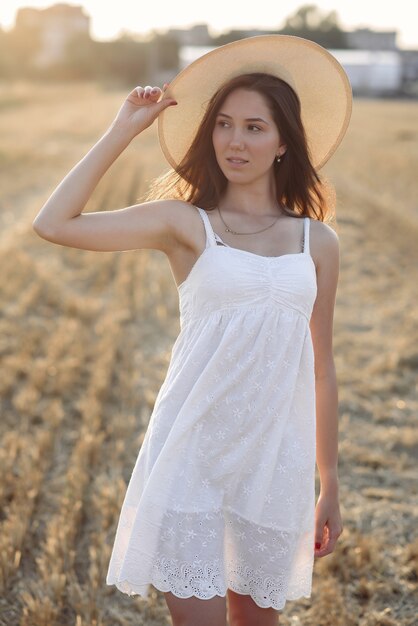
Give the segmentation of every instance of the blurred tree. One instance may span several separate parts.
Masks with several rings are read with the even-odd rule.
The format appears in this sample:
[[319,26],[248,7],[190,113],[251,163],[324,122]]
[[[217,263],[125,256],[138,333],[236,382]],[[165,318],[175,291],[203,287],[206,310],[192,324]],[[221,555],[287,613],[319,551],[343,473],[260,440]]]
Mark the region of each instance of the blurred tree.
[[177,70],[179,63],[179,51],[180,45],[177,39],[169,34],[157,34],[152,40],[153,47],[157,52],[157,67],[161,70]]
[[248,31],[235,29],[221,34],[216,37],[212,38],[212,45],[219,46],[223,45],[248,37]]
[[279,33],[307,38],[327,48],[331,48],[340,49],[349,47],[345,33],[341,28],[338,21],[338,16],[336,11],[331,11],[328,13],[323,13],[315,4],[309,4],[301,7],[292,15],[286,19],[284,27]]
[[66,50],[65,61],[54,68],[54,77],[59,73],[60,77],[66,79],[96,79],[100,81],[116,83],[123,85],[130,85],[137,80],[137,76],[143,76],[146,68],[146,44],[134,41],[128,35],[124,35],[120,38],[112,41],[97,41],[78,36],[70,41]]
[[260,34],[284,34],[302,37],[316,42],[326,48],[345,48],[349,47],[345,35],[338,22],[338,16],[336,11],[331,11],[328,13],[323,13],[315,4],[309,4],[300,7],[295,13],[286,19],[284,27],[280,30],[261,30],[257,31],[241,30],[231,30],[212,39],[212,45],[217,46],[223,45],[252,35]]

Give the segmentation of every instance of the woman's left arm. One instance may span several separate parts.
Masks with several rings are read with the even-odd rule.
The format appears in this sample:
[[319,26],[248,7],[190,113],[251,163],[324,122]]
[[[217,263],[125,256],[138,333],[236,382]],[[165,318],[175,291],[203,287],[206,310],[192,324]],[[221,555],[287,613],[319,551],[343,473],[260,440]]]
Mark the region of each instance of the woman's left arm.
[[311,246],[316,259],[317,281],[318,289],[310,324],[315,360],[316,424],[316,460],[320,477],[320,492],[316,507],[315,520],[315,556],[322,557],[332,552],[336,542],[343,529],[339,507],[338,478],[338,393],[336,372],[333,355],[333,320],[339,271],[339,241],[336,232],[329,226],[321,222],[315,222],[315,231]]

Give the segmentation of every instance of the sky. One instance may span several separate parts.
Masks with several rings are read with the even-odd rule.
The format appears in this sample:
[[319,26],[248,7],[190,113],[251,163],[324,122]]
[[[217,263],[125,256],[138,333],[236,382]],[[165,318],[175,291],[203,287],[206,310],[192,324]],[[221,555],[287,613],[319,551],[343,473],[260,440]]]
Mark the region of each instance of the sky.
[[[120,0],[106,4],[103,0],[80,0],[80,2],[64,2],[74,6],[83,6],[90,17],[90,35],[96,40],[109,40],[118,37],[124,30],[131,33],[146,34],[153,30],[164,32],[171,27],[186,28],[198,23],[206,23],[212,36],[234,28],[259,28],[269,30],[282,27],[286,18],[304,4],[314,4],[323,12],[336,11],[342,28],[348,30],[366,26],[376,30],[398,30],[397,44],[401,48],[418,48],[418,8],[414,0],[398,0],[390,2],[379,0],[288,0],[280,2],[269,0],[259,0],[255,2],[216,0],[201,3],[196,0],[166,0],[140,3],[129,0]],[[0,27],[7,30],[13,27],[17,9],[23,7],[45,8],[56,3],[40,0],[0,0]]]

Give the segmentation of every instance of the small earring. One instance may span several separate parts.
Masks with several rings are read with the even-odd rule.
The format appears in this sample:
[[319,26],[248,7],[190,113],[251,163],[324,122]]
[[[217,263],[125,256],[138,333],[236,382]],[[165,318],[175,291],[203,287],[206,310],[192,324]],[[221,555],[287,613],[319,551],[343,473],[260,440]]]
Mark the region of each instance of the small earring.
[[279,154],[276,159],[277,162],[280,162],[281,161],[281,157]]

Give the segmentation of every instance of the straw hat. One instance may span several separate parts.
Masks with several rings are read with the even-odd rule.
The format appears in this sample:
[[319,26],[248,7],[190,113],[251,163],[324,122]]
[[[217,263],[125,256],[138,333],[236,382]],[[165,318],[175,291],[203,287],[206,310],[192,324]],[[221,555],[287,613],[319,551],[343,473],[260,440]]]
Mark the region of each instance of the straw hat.
[[172,80],[164,93],[164,98],[175,98],[179,104],[175,107],[168,107],[161,112],[158,118],[158,136],[163,153],[174,170],[189,148],[211,97],[222,84],[240,74],[255,72],[266,72],[285,80],[298,94],[301,104],[301,115],[311,153],[313,165],[317,169],[321,168],[333,154],[342,140],[349,123],[352,107],[352,91],[347,75],[335,57],[323,47],[309,40],[294,36],[272,34],[250,37],[218,47],[200,57],[185,68]]

